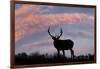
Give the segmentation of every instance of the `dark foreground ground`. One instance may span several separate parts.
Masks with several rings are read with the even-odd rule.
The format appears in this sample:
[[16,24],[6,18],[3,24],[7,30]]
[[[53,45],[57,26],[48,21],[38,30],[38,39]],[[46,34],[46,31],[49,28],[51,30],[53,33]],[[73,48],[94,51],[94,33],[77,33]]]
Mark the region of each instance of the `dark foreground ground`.
[[42,55],[38,54],[40,53],[35,53],[28,55],[25,53],[21,53],[16,55],[15,56],[15,64],[18,65],[23,65],[36,64],[46,64],[59,63],[65,63],[78,62],[85,62],[85,63],[90,61],[94,61],[94,55],[89,54],[87,55],[74,56],[76,57],[73,59],[67,57],[61,56],[63,55],[58,56],[57,54],[51,55],[46,54]]

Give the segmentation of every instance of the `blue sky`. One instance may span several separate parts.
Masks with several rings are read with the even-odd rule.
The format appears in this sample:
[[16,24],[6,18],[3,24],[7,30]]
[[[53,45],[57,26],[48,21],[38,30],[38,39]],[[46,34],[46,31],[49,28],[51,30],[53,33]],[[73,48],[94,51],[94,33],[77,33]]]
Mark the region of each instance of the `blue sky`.
[[[47,30],[50,25],[51,27],[51,33],[54,35],[58,34],[59,32],[60,27],[62,27],[63,31],[63,34],[60,39],[64,40],[67,39],[71,39],[73,40],[75,45],[74,44],[75,55],[88,54],[93,54],[94,52],[94,18],[94,8],[72,7],[49,6],[47,5],[32,5],[24,4],[22,5],[18,4],[16,5],[15,16],[15,51],[16,55],[18,53],[25,52],[29,54],[32,53],[39,52],[41,54],[46,54],[46,53],[50,54],[54,54],[56,51],[56,50],[53,45],[53,41],[49,35],[48,36]],[[70,56],[70,52],[68,51],[66,51],[66,56]]]

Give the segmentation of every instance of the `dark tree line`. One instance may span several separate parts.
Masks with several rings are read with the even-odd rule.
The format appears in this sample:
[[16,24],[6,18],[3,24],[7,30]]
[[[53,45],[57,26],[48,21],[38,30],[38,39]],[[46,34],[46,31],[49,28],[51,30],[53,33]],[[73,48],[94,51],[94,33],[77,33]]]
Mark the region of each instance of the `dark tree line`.
[[47,54],[41,55],[38,53],[33,53],[29,55],[28,55],[25,53],[20,53],[16,55],[15,56],[15,64],[18,65],[22,65],[35,64],[47,64],[51,63],[49,64],[54,63],[63,63],[76,62],[84,62],[93,61],[94,59],[94,55],[88,54],[89,55],[85,55],[75,56],[74,59],[68,58],[69,57],[65,57],[62,55],[58,56],[56,53],[53,55],[49,55]]

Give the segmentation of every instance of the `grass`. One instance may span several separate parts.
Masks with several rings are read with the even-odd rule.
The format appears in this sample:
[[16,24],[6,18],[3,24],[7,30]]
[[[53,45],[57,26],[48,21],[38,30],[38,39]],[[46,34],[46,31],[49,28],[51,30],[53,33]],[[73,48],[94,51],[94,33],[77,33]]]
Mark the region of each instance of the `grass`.
[[15,64],[18,65],[23,65],[36,64],[46,64],[59,63],[65,63],[78,62],[83,62],[94,61],[94,55],[89,54],[87,55],[74,56],[76,57],[73,59],[66,57],[65,57],[62,55],[58,56],[56,52],[54,55],[50,55],[46,54],[42,55],[38,53],[33,53],[29,55],[28,55],[25,53],[20,53],[16,55],[15,56]]

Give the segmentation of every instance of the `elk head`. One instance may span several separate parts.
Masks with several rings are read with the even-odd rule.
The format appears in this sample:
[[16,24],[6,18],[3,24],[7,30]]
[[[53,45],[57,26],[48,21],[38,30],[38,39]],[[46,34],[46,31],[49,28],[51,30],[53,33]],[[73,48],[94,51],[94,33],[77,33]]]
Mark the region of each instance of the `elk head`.
[[60,34],[55,36],[53,36],[50,32],[50,25],[48,29],[48,34],[51,36],[54,41],[56,40],[60,40],[59,39],[61,36],[63,32],[61,27],[60,31]]

